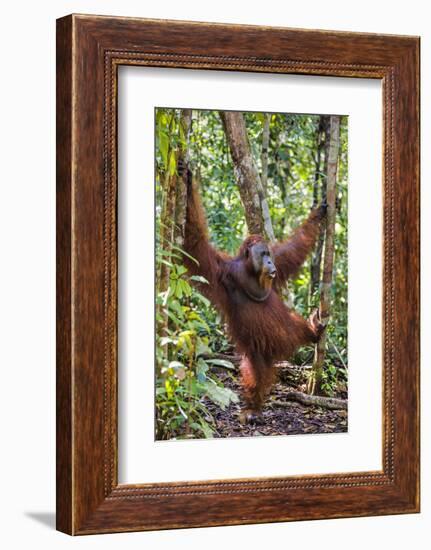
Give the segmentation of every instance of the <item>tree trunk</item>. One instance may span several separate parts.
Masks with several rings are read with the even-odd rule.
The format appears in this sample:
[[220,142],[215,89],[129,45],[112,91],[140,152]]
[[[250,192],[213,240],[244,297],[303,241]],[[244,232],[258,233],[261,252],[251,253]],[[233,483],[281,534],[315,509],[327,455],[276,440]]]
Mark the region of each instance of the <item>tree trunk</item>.
[[[175,201],[176,197],[175,184],[171,175],[169,166],[172,153],[171,139],[175,128],[176,116],[175,110],[172,110],[168,126],[168,145],[166,157],[163,157],[163,165],[162,169],[159,173],[160,183],[162,191],[162,206],[160,218],[160,226],[158,238],[158,246],[164,250],[168,249],[172,241],[173,233],[172,217],[175,210]],[[157,294],[167,289],[167,283],[169,279],[169,269],[164,263],[160,263],[159,269],[157,270],[156,285]]]
[[[187,173],[185,170],[183,177],[177,177],[176,186],[175,233],[175,244],[183,249],[185,230],[187,195],[187,185],[186,183]],[[180,126],[180,145],[177,156],[177,163],[181,161],[187,165],[189,161],[189,138],[192,120],[192,109],[184,109],[181,113],[179,122]]]
[[271,114],[267,113],[264,116],[264,122],[262,140],[262,145],[261,162],[262,166],[261,175],[261,181],[263,189],[265,196],[267,195],[267,189],[268,167],[269,141],[270,135],[270,128]]
[[[174,235],[174,223],[176,196],[176,184],[177,178],[176,174],[171,175],[168,170],[166,170],[163,183],[164,203],[161,217],[160,240],[160,245],[166,252],[170,253]],[[161,266],[159,279],[157,287],[159,293],[166,291],[169,285],[169,279],[170,271],[169,266],[162,262]],[[169,260],[169,256],[164,259]]]
[[247,225],[250,234],[257,234],[264,235],[271,241],[275,240],[274,233],[270,216],[267,202],[257,168],[253,159],[245,125],[243,114],[239,112],[230,112],[220,111],[220,115],[223,123],[233,162],[234,170],[242,202],[244,206]]
[[[170,126],[168,160],[163,177],[163,201],[160,230],[160,245],[166,252],[171,253],[173,243],[181,247],[183,243],[186,211],[186,184],[185,179],[178,176],[176,169],[177,163],[180,158],[187,161],[188,149],[188,140],[191,124],[192,112],[189,108],[180,112],[179,116],[173,111]],[[157,292],[165,292],[169,285],[170,268],[166,263],[161,263],[157,284]],[[172,134],[179,132],[179,146],[172,147]],[[169,255],[164,258],[169,261]]]
[[[340,117],[335,115],[330,117],[330,135],[327,167],[326,190],[327,209],[323,273],[320,297],[320,318],[322,323],[326,328],[328,323],[330,314],[330,295],[332,280],[334,257],[334,243],[336,208],[336,184],[339,147]],[[316,345],[312,372],[310,377],[308,389],[309,393],[316,396],[322,392],[321,386],[326,344],[326,329]]]
[[[281,139],[282,131],[277,131],[275,138],[275,148],[274,155],[275,171],[274,180],[280,191],[281,196],[283,204],[287,209],[289,203],[288,188],[290,181],[290,168],[289,159],[283,161],[280,154],[281,148],[282,148]],[[287,154],[289,154],[288,148],[286,147]]]
[[[316,207],[319,201],[319,195],[322,202],[326,197],[325,177],[322,175],[327,173],[329,147],[330,139],[329,133],[330,121],[330,116],[326,115],[321,115],[318,125],[316,139],[317,143],[315,165],[315,172],[313,190],[313,207]],[[322,225],[318,236],[316,249],[311,261],[310,292],[309,290],[310,303],[318,287],[320,279],[321,265],[325,231],[325,227]]]

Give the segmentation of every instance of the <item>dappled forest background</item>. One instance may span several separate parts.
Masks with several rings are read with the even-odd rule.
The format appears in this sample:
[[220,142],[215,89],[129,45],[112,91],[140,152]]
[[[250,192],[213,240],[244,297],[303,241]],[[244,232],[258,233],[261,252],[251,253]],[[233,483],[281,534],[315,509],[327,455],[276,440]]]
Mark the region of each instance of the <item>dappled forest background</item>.
[[[192,169],[200,189],[213,245],[233,256],[249,232],[243,198],[240,191],[225,129],[219,111],[187,110],[157,108],[156,114],[156,439],[215,437],[254,434],[238,427],[226,427],[230,416],[234,418],[240,406],[234,350],[226,335],[222,320],[207,299],[193,287],[193,282],[185,267],[182,240],[186,206],[183,186],[177,169],[179,157],[185,159]],[[270,220],[269,240],[284,240],[308,215],[311,209],[325,199],[330,129],[330,117],[326,115],[263,113],[246,112],[242,114],[253,160],[259,176],[260,196],[266,202]],[[348,238],[347,199],[348,155],[347,117],[339,116],[339,130],[337,147],[338,165],[336,184],[336,213],[334,231],[334,263],[330,288],[330,319],[326,333],[324,362],[319,387],[320,396],[347,398],[347,373],[348,361],[347,338]],[[325,235],[323,230],[314,252],[307,260],[296,279],[292,280],[284,297],[286,303],[306,318],[319,305]],[[312,368],[314,353],[313,346],[300,349],[287,368],[287,386],[305,390]],[[308,433],[313,430],[281,429],[274,419],[274,430],[257,435],[284,433]],[[336,426],[332,417],[329,422],[325,417],[323,424]]]

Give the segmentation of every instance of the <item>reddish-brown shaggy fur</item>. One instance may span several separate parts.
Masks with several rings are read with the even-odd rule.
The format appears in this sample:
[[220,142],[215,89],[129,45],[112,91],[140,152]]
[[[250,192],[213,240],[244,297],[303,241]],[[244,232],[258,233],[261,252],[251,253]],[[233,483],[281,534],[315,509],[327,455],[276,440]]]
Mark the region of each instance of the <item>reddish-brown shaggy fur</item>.
[[[260,235],[247,236],[235,258],[215,249],[209,242],[206,220],[198,191],[191,183],[188,190],[188,202],[185,241],[185,250],[200,263],[185,259],[190,272],[205,277],[209,284],[199,284],[200,289],[223,314],[228,326],[230,335],[243,359],[240,367],[247,409],[259,413],[270,390],[274,377],[274,362],[290,358],[298,347],[317,341],[322,328],[315,317],[309,322],[285,305],[280,296],[280,291],[290,277],[294,276],[315,244],[324,210],[320,208],[312,211],[307,219],[287,241],[270,246],[277,273],[273,283],[270,278],[253,272],[247,251],[255,244],[264,240]],[[256,295],[264,297],[256,301]]]

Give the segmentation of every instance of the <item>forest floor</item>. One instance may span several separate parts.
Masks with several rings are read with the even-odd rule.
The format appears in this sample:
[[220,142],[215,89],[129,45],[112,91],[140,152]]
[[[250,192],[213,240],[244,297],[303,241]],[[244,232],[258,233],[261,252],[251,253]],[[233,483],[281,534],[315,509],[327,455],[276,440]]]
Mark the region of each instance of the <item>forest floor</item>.
[[[347,432],[347,410],[334,410],[312,405],[307,406],[285,397],[292,390],[303,391],[305,387],[301,384],[292,385],[292,381],[286,380],[284,369],[280,369],[279,381],[275,384],[266,403],[259,423],[249,424],[241,424],[240,419],[241,403],[232,404],[224,410],[208,400],[206,404],[215,421],[216,432],[213,436],[217,438],[238,437],[288,435],[307,434],[340,433]],[[241,389],[239,383],[239,374],[217,369],[217,375],[224,386],[231,389],[241,396]],[[345,398],[346,394],[336,396]]]

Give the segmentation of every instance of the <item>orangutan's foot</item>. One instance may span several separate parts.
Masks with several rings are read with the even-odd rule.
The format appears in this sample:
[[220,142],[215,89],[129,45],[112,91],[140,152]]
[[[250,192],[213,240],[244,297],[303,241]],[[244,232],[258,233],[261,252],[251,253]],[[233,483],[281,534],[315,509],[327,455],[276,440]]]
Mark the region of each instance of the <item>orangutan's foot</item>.
[[253,424],[257,425],[265,423],[264,422],[263,416],[261,412],[259,411],[254,410],[250,409],[243,409],[240,414],[240,420],[241,424]]

